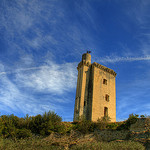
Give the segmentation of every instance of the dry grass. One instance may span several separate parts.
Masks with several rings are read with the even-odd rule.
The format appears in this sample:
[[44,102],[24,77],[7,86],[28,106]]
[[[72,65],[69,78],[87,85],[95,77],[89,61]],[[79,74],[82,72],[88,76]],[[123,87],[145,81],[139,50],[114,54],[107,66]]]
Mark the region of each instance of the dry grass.
[[75,134],[68,135],[52,134],[49,136],[45,138],[38,137],[34,137],[30,138],[17,140],[7,139],[0,139],[0,149],[3,150],[68,150],[66,149],[75,150],[143,150],[145,149],[143,145],[138,142],[128,141],[121,141],[121,140],[109,142],[101,142],[96,140],[93,134],[89,134],[84,136],[79,133],[73,133]]

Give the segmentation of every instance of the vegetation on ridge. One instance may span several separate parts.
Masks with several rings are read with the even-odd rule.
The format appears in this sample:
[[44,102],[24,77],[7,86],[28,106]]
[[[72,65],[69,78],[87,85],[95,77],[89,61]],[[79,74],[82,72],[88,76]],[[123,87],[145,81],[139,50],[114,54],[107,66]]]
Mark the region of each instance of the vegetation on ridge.
[[[80,118],[80,121],[76,122],[62,122],[62,118],[55,113],[50,111],[48,112],[46,114],[46,112],[42,115],[39,114],[35,116],[31,116],[27,115],[23,118],[20,118],[16,116],[12,115],[4,115],[0,116],[0,136],[4,138],[10,138],[8,137],[15,138],[22,138],[31,137],[33,133],[35,135],[47,136],[51,134],[53,132],[55,132],[63,134],[68,133],[72,130],[80,131],[81,133],[85,134],[91,132],[92,132],[97,129],[101,130],[104,129],[124,130],[129,130],[130,126],[136,122],[139,116],[135,114],[131,114],[127,120],[122,122],[116,122],[112,123],[108,121],[109,119],[108,117],[104,117],[100,119],[99,118],[97,122],[92,122],[88,120],[87,120],[83,117]],[[143,118],[146,116],[142,115],[139,117]]]
[[[127,120],[122,122],[109,122],[109,117],[104,117],[100,119],[96,122],[92,122],[87,120],[83,117],[80,118],[80,121],[76,122],[62,122],[62,118],[53,112],[50,111],[41,115],[32,116],[26,115],[23,119],[13,115],[4,115],[0,116],[0,149],[48,149],[49,146],[52,149],[63,149],[66,145],[72,149],[112,149],[116,149],[119,147],[127,150],[130,146],[130,149],[138,149],[142,150],[143,146],[139,143],[136,143],[131,141],[127,143],[123,142],[120,143],[111,141],[110,143],[103,142],[99,139],[97,139],[97,143],[95,140],[91,142],[87,142],[89,139],[84,143],[80,144],[78,134],[75,138],[72,136],[72,132],[80,133],[80,137],[85,136],[88,132],[88,134],[93,133],[98,130],[100,131],[105,129],[109,129],[115,131],[125,130],[129,130],[130,126],[138,120],[139,116],[135,114],[131,114]],[[48,137],[52,136],[52,133],[55,134],[54,137],[50,138]],[[145,118],[145,116],[141,115],[140,118]],[[63,141],[64,138],[64,143]]]

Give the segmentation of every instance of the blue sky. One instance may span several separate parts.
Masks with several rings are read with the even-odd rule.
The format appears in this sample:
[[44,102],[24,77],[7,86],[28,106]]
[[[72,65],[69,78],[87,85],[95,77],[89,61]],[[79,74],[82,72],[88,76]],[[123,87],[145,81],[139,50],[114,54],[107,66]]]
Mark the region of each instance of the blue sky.
[[77,66],[81,59],[82,54],[88,50],[92,50],[92,62],[97,62],[116,71],[117,75],[116,79],[117,111],[117,120],[124,120],[132,113],[150,115],[150,27],[150,0],[29,0],[0,0],[0,114],[14,114],[23,118],[26,114],[33,115],[41,114],[50,110],[54,111],[63,118],[64,121],[72,121],[73,117],[77,76]]

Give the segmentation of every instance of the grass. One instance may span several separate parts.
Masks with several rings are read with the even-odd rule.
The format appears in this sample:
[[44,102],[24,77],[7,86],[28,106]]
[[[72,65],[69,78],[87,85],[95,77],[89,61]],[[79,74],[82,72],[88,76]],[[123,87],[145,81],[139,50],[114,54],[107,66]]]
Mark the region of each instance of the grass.
[[10,139],[0,139],[0,149],[5,150],[59,150],[64,148],[60,146],[56,146],[52,145],[50,141],[49,142],[45,141],[44,141],[40,138],[29,138],[27,139],[14,140]]
[[77,150],[145,150],[145,147],[141,144],[137,142],[127,141],[123,141],[125,142],[104,142],[88,143],[82,145],[74,146],[70,149]]
[[115,141],[109,142],[89,142],[82,144],[83,143],[79,143],[76,145],[61,145],[57,142],[49,140],[49,141],[39,137],[31,137],[33,138],[19,139],[21,140],[5,139],[0,138],[0,149],[5,150],[61,150],[65,149],[76,150],[145,150],[144,146],[141,144],[137,142],[129,141],[123,141],[119,142]]

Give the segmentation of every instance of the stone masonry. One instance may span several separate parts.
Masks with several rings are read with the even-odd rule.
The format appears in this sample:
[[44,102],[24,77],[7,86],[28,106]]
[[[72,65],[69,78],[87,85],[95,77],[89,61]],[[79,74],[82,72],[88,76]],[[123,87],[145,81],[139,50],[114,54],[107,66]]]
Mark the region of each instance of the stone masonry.
[[116,122],[116,95],[115,80],[116,74],[113,70],[99,64],[95,62],[91,64],[91,55],[88,53],[86,53],[82,55],[82,60],[78,65],[77,70],[78,68],[78,75],[77,84],[76,95],[74,113],[74,121],[78,121],[81,116],[84,116],[87,120],[96,121],[101,118],[105,116],[109,116],[110,117],[112,122]]

